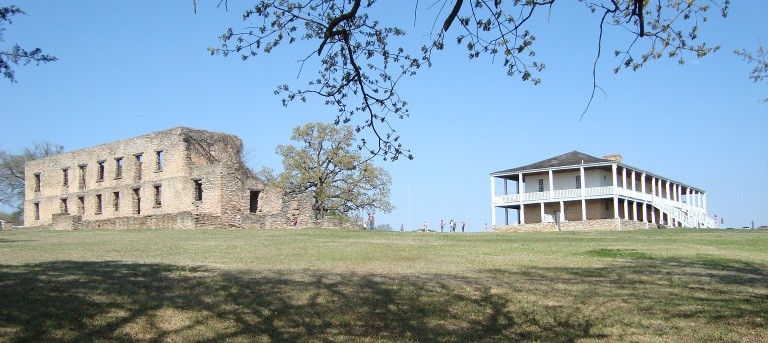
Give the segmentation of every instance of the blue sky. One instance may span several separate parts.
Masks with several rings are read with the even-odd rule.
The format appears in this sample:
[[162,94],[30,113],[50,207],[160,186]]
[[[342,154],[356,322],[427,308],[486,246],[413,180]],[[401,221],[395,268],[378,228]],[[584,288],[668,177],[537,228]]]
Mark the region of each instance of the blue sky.
[[[638,71],[611,72],[617,61],[610,52],[629,43],[630,35],[608,34],[597,81],[607,94],[599,94],[583,119],[579,118],[591,92],[591,66],[596,52],[597,18],[578,6],[558,3],[547,16],[535,17],[536,55],[547,64],[538,87],[506,75],[502,64],[485,59],[468,61],[464,48],[450,45],[434,59],[436,65],[401,83],[400,95],[409,101],[411,117],[393,123],[416,159],[380,163],[393,177],[391,202],[398,208],[391,214],[377,214],[378,223],[419,227],[426,219],[434,228],[441,219],[467,222],[469,230],[478,231],[490,218],[490,173],[534,162],[574,150],[600,157],[609,153],[623,154],[624,163],[707,190],[709,214],[724,218],[727,226],[768,225],[768,182],[764,176],[768,166],[768,104],[758,102],[768,96],[768,86],[748,80],[749,66],[731,52],[735,49],[756,49],[759,40],[768,46],[768,1],[734,1],[727,20],[715,14],[701,28],[700,39],[723,46],[720,52],[680,66],[673,60],[655,61]],[[248,163],[256,169],[267,166],[280,171],[282,162],[273,151],[278,144],[289,144],[290,129],[309,121],[332,121],[335,111],[316,99],[283,107],[274,89],[285,82],[301,87],[298,59],[312,50],[306,45],[289,46],[245,62],[236,57],[210,56],[206,48],[218,45],[218,36],[229,27],[238,28],[248,25],[240,19],[249,2],[229,0],[229,11],[215,8],[218,1],[199,1],[196,15],[191,0],[169,2],[62,1],[13,1],[29,14],[18,17],[5,33],[3,48],[16,42],[26,48],[41,47],[60,61],[40,66],[16,67],[17,85],[0,79],[0,148],[14,152],[36,141],[48,140],[72,150],[178,126],[238,134],[249,153]],[[426,14],[417,18],[414,26],[413,9],[384,8],[377,13],[386,19],[399,18],[408,32],[408,43],[421,45],[432,21]],[[305,70],[301,77],[313,77],[315,72]]]

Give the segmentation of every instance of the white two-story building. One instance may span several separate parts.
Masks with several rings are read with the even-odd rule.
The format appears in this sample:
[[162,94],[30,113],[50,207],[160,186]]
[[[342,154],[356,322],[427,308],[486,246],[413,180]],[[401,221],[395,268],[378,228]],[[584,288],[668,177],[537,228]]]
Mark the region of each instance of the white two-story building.
[[610,155],[600,158],[575,151],[524,166],[491,173],[491,220],[494,230],[570,230],[593,229],[614,230],[656,227],[661,225],[675,227],[716,227],[715,221],[707,216],[705,191],[622,163],[620,155]]

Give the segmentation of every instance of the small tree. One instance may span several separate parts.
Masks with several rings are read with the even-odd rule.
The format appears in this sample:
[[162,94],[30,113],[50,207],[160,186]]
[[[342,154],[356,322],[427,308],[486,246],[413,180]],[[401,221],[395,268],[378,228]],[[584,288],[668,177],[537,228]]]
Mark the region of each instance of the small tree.
[[23,206],[25,182],[24,169],[25,162],[36,159],[60,153],[63,151],[63,146],[43,141],[45,142],[34,142],[32,147],[23,148],[20,154],[13,154],[0,150],[0,204],[1,204],[16,210],[8,215],[15,218],[23,217]]
[[373,165],[370,159],[364,159],[357,148],[353,130],[348,126],[319,123],[308,123],[303,126],[294,128],[290,139],[300,143],[299,148],[291,145],[277,147],[276,152],[283,157],[284,170],[277,178],[276,184],[283,188],[287,195],[296,195],[308,192],[312,194],[314,202],[313,207],[315,217],[319,219],[332,212],[348,215],[359,211],[370,212],[380,211],[391,212],[394,208],[389,202],[391,178],[387,171]]
[[[9,50],[0,50],[0,70],[5,78],[6,78],[12,83],[16,82],[14,71],[11,66],[11,63],[15,65],[21,64],[26,65],[30,63],[41,64],[58,60],[53,56],[44,54],[40,48],[36,48],[32,50],[28,50],[21,48],[18,44],[14,44]],[[16,6],[12,6],[0,7],[0,43],[4,42],[4,38],[5,24],[12,24],[12,17],[21,14],[25,14],[25,12]]]

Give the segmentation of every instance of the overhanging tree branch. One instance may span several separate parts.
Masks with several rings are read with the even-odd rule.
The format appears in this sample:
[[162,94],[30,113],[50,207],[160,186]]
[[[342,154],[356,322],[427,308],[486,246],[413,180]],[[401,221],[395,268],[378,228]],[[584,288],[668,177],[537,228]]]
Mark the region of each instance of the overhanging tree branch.
[[[431,66],[433,54],[443,49],[449,30],[459,25],[455,43],[466,46],[470,60],[488,56],[492,62],[500,57],[507,74],[538,85],[541,81],[539,74],[546,68],[533,49],[536,38],[532,31],[542,7],[552,8],[557,0],[477,0],[464,4],[463,0],[437,0],[440,10],[434,19],[428,44],[423,45],[418,53],[401,46],[393,46],[406,32],[400,28],[384,26],[368,15],[378,0],[302,0],[261,0],[243,15],[244,20],[258,22],[240,31],[229,29],[221,38],[221,47],[209,49],[212,54],[240,53],[245,61],[261,52],[268,53],[281,44],[309,40],[312,52],[301,60],[301,71],[311,56],[319,56],[318,77],[309,79],[305,88],[281,84],[275,92],[282,95],[284,105],[296,100],[303,101],[319,96],[325,104],[336,109],[335,125],[355,124],[354,130],[360,134],[370,134],[375,142],[370,143],[362,136],[357,147],[371,154],[394,160],[402,156],[412,158],[410,151],[404,148],[391,120],[409,117],[408,104],[398,93],[399,83],[405,76],[414,76],[423,65]],[[699,23],[705,22],[708,11],[713,4],[719,7],[723,16],[727,14],[729,0],[579,0],[592,13],[598,12],[598,47],[592,67],[592,91],[582,118],[590,107],[596,91],[602,89],[597,85],[598,62],[603,56],[605,30],[615,28],[618,33],[627,35],[629,43],[625,48],[614,50],[620,64],[613,70],[628,69],[637,70],[647,62],[665,57],[677,59],[680,64],[690,55],[699,58],[719,49],[703,43],[693,44],[698,37]],[[443,8],[451,8],[450,12],[443,18]]]

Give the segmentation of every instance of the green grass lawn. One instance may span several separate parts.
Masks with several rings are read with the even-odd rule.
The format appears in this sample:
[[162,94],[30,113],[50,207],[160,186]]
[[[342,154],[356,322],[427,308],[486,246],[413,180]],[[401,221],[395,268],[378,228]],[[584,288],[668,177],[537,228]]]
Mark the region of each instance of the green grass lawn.
[[384,342],[420,341],[665,342],[768,342],[768,232],[747,230],[690,230],[675,229],[614,232],[470,234],[399,233],[337,230],[196,230],[0,231],[0,341],[60,342],[99,341],[209,341],[361,341]]

